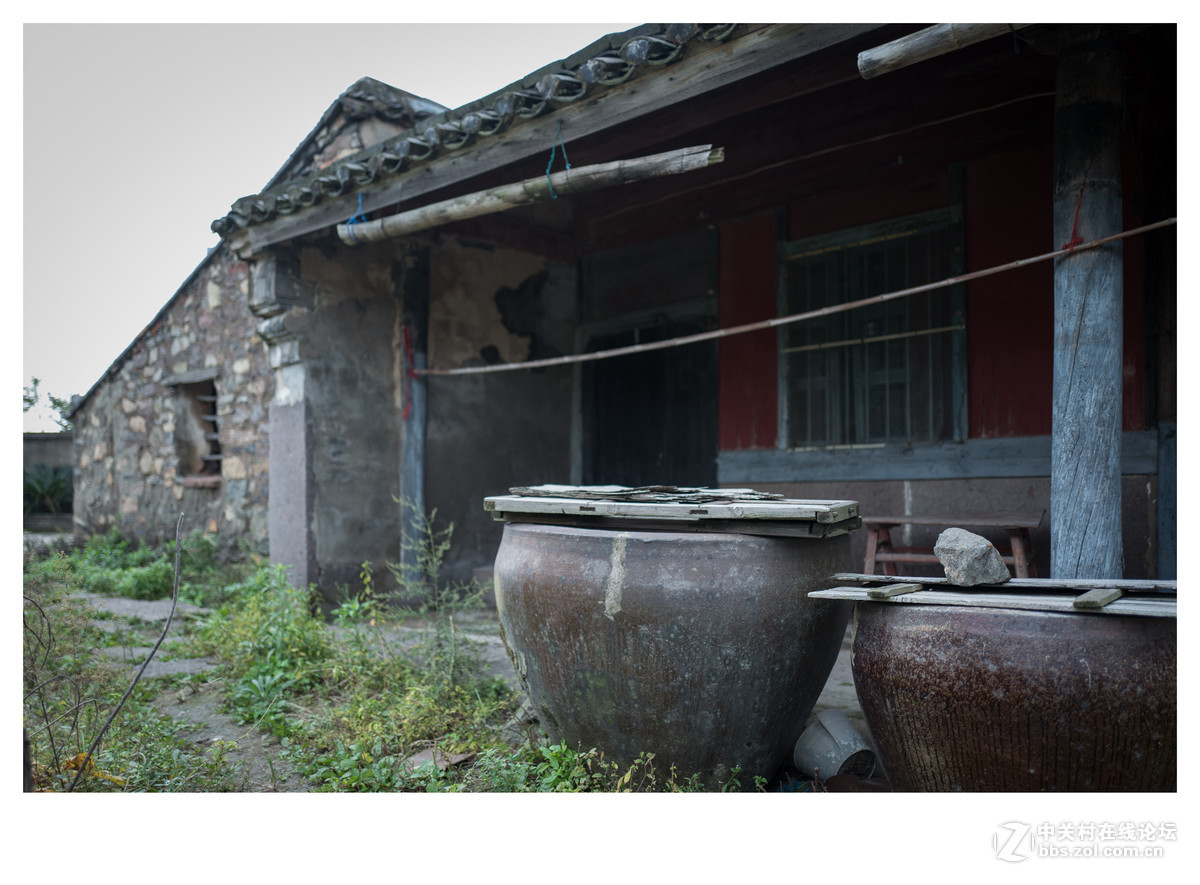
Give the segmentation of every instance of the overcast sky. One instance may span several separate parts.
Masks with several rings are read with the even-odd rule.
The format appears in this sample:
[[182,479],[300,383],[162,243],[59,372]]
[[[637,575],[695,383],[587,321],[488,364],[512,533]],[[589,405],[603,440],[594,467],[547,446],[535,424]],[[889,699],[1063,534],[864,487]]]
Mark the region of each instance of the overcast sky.
[[[454,108],[481,97],[628,24],[109,24],[27,24],[22,28],[24,211],[22,384],[39,377],[42,391],[62,397],[85,393],[150,320],[219,239],[208,228],[238,197],[259,192],[342,91],[366,75]],[[26,430],[55,430],[45,414],[26,422]]]

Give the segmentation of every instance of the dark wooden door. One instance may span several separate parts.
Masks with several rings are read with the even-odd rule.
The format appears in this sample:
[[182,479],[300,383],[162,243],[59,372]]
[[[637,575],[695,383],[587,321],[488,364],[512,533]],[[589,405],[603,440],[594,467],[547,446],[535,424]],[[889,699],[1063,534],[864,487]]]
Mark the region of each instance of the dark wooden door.
[[[717,343],[705,342],[609,359],[584,365],[585,423],[585,482],[589,484],[716,486],[717,439]],[[698,323],[668,322],[653,327],[596,336],[589,343],[589,350],[600,350],[642,342],[663,340],[704,331]]]

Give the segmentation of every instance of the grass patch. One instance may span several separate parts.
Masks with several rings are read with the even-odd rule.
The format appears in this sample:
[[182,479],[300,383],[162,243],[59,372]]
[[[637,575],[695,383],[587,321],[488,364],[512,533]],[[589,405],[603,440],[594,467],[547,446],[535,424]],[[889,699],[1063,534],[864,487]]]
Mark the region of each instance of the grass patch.
[[[92,536],[81,549],[26,563],[26,573],[33,575],[52,575],[58,560],[64,560],[69,564],[74,583],[80,590],[144,600],[170,598],[174,575],[175,540],[160,545],[140,544],[112,528],[105,534]],[[226,598],[226,589],[246,567],[221,563],[217,556],[217,542],[213,536],[194,530],[182,541],[180,599],[200,605],[209,605]]]
[[[219,660],[224,709],[237,722],[265,729],[281,739],[281,754],[320,791],[520,792],[701,791],[700,778],[665,769],[648,753],[623,769],[594,749],[549,745],[536,728],[515,739],[510,723],[521,700],[506,681],[482,675],[480,645],[462,630],[463,613],[482,606],[478,584],[444,584],[440,579],[441,562],[449,548],[452,528],[436,529],[433,515],[419,526],[414,570],[392,567],[403,605],[380,597],[370,567],[364,564],[357,590],[343,589],[343,600],[326,623],[312,589],[292,587],[281,568],[260,567],[248,575],[223,570],[215,562],[215,544],[194,533],[185,543],[182,556],[194,598],[213,608],[207,619],[159,649],[162,657],[211,655]],[[61,790],[74,778],[84,752],[129,683],[129,670],[104,661],[98,650],[115,639],[94,625],[95,612],[70,595],[80,589],[154,598],[163,564],[173,559],[173,548],[136,547],[112,532],[74,553],[26,564],[25,725],[32,738],[36,783],[40,789]],[[78,789],[97,791],[218,791],[245,788],[244,776],[229,759],[233,744],[220,743],[202,752],[178,739],[179,726],[149,705],[154,693],[186,684],[187,677],[143,679],[106,736]],[[736,770],[723,789],[739,788]]]

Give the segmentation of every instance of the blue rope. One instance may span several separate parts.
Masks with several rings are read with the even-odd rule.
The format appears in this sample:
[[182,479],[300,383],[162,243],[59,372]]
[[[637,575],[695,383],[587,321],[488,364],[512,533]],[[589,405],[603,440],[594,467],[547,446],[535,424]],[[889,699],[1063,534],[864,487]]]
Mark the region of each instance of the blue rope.
[[357,214],[349,219],[346,223],[346,231],[355,246],[359,243],[352,230],[354,224],[367,220],[363,214],[363,196],[361,192],[358,195],[358,209]]
[[553,187],[550,177],[550,171],[553,165],[555,156],[556,149],[560,144],[562,147],[562,152],[567,172],[571,167],[562,137],[562,124],[561,119],[557,121],[557,130],[556,137],[552,145],[552,149],[550,159],[546,171],[547,182],[551,195],[552,199],[557,199],[558,196]]

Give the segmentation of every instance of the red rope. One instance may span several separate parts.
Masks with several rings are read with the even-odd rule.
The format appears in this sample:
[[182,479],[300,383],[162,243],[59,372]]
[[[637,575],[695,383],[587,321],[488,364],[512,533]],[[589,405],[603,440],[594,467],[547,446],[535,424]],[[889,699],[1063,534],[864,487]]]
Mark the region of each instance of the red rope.
[[1071,239],[1061,247],[1069,253],[1073,253],[1076,247],[1084,242],[1082,238],[1078,234],[1078,222],[1082,199],[1087,182],[1086,177],[1081,186],[1075,214]]
[[407,420],[410,414],[411,398],[411,381],[417,374],[414,367],[413,351],[411,341],[410,328],[409,324],[403,324],[403,337],[407,370],[405,374],[404,402],[403,419]]

